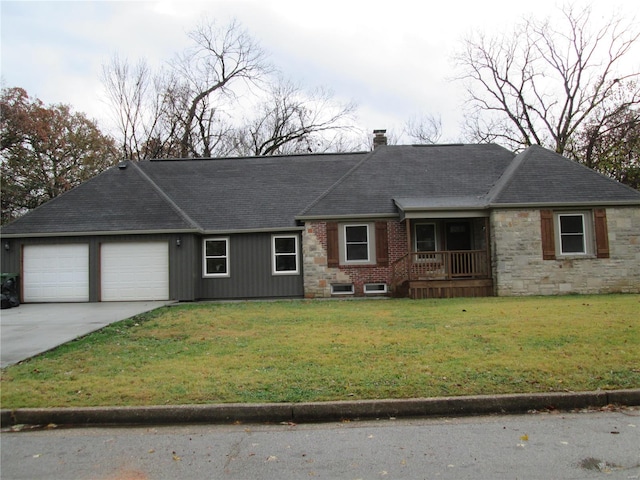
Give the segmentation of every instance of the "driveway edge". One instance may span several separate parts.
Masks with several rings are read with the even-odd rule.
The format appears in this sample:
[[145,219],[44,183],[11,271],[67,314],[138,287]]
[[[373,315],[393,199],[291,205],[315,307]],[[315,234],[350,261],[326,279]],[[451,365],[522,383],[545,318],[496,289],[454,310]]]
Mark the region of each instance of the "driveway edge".
[[1,409],[1,427],[5,429],[16,425],[105,426],[254,423],[304,423],[387,418],[400,418],[442,416],[462,416],[492,414],[511,414],[524,413],[534,410],[568,410],[604,407],[608,405],[627,406],[640,406],[640,389],[605,391],[491,395],[387,400],[378,400],[290,403],[186,405],[178,406],[117,407],[42,408]]

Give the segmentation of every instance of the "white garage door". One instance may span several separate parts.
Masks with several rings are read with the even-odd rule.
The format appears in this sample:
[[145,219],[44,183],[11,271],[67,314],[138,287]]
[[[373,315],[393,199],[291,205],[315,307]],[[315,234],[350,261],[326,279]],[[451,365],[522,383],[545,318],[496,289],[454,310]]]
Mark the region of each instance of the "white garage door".
[[66,244],[62,245],[28,245],[23,248],[23,296],[24,302],[87,302],[89,298],[89,247],[85,244]]
[[167,300],[169,296],[169,269],[168,242],[152,242],[150,243],[110,243],[101,245],[101,301],[109,301]]

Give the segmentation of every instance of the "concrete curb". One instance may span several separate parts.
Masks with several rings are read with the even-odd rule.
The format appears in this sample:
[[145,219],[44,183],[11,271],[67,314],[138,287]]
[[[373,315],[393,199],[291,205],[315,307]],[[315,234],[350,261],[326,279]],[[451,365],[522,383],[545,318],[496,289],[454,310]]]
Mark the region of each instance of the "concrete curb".
[[640,389],[608,391],[497,395],[411,399],[265,404],[229,404],[129,407],[38,408],[5,409],[0,412],[1,428],[7,428],[17,425],[106,426],[254,423],[278,423],[285,422],[302,423],[373,419],[393,417],[397,418],[525,413],[529,411],[550,409],[567,410],[603,407],[609,405],[640,406]]

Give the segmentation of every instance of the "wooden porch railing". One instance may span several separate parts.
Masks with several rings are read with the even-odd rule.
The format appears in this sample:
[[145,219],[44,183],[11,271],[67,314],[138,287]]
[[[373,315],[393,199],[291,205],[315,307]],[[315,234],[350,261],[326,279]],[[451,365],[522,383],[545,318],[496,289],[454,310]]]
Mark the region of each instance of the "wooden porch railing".
[[402,257],[392,264],[393,270],[392,286],[394,287],[402,284],[406,281],[429,280],[481,279],[491,278],[488,252],[484,250],[470,250],[468,251],[445,251],[423,252],[412,252]]

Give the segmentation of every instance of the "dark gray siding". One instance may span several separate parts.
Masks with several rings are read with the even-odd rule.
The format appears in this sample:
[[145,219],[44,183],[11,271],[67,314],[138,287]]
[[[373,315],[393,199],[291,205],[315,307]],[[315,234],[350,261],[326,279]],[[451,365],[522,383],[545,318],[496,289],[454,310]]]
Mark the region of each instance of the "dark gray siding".
[[[255,233],[227,235],[230,241],[230,278],[203,278],[202,239],[212,237],[189,234],[119,235],[28,238],[21,239],[15,238],[3,239],[1,251],[2,273],[21,273],[22,250],[25,245],[77,244],[89,244],[89,301],[94,302],[100,301],[100,245],[104,243],[125,242],[148,242],[167,241],[169,246],[169,291],[170,299],[180,301],[192,301],[202,299],[227,299],[285,297],[303,297],[304,293],[301,254],[301,240],[298,234],[298,262],[300,270],[299,275],[272,275],[272,233]],[[9,250],[4,249],[4,242],[9,242]]]
[[204,278],[202,274],[202,242],[200,242],[200,263],[198,269],[201,283],[200,298],[205,299],[224,299],[290,297],[302,297],[304,293],[301,254],[301,242],[298,233],[298,261],[300,272],[296,275],[272,275],[272,233],[253,233],[251,234],[242,234],[210,236],[202,238],[229,237],[230,265],[230,276],[226,278]]
[[[199,235],[174,235],[169,246],[170,256],[169,260],[170,278],[170,291],[173,299],[181,301],[193,301],[198,299],[198,290],[200,278],[200,247],[201,241]],[[180,246],[176,245],[179,238]]]
[[[100,244],[105,243],[128,242],[148,242],[167,241],[169,246],[169,295],[171,300],[186,301],[196,300],[197,283],[200,278],[197,268],[201,242],[197,236],[180,234],[161,234],[159,235],[124,235],[27,238],[22,239],[14,238],[2,240],[2,273],[21,273],[22,250],[25,245],[82,244],[89,244],[89,301],[94,302],[100,301]],[[9,243],[9,251],[5,250],[3,245]],[[176,243],[180,238],[180,246]]]
[[20,272],[20,242],[16,239],[4,239],[3,237],[0,247],[0,265],[1,273],[12,273],[16,274]]

